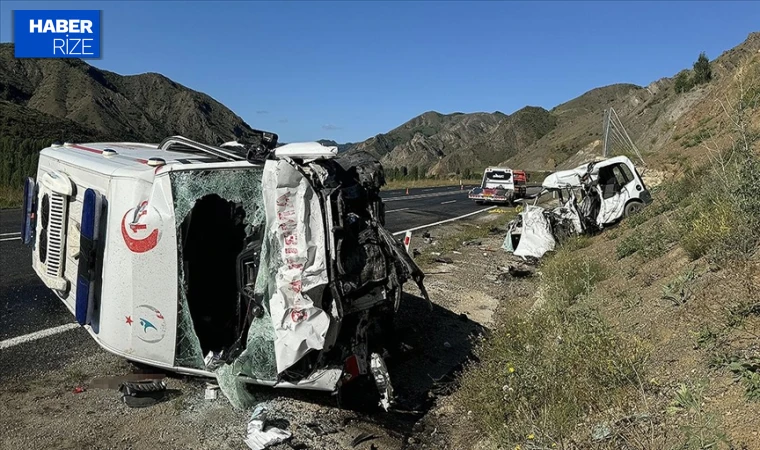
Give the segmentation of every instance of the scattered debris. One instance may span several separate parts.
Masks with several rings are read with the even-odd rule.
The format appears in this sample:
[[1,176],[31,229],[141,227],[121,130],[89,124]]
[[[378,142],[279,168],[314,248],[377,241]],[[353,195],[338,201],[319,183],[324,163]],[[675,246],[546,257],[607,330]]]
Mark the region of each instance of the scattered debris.
[[351,443],[352,447],[355,447],[360,444],[367,441],[378,438],[378,436],[370,433],[362,432],[357,436],[353,439]]
[[462,253],[458,251],[452,251],[452,253],[457,255],[461,255]]
[[467,241],[463,241],[462,244],[464,246],[478,246],[482,245],[482,240],[469,240]]
[[131,408],[139,408],[151,406],[163,401],[168,400],[170,396],[168,395],[166,383],[160,380],[152,380],[148,381],[126,382],[121,385],[120,390],[122,393],[122,399],[125,404]]
[[444,347],[448,349],[451,348],[451,344],[447,341],[446,340],[443,344]]
[[216,352],[210,351],[204,359],[204,364],[205,362],[206,369],[212,371],[224,364],[224,361],[222,357],[222,352]]
[[386,412],[390,407],[394,402],[394,395],[388,371],[383,358],[377,353],[371,353],[370,369],[373,377],[381,397],[380,404]]
[[446,257],[439,257],[435,259],[435,262],[446,264],[452,264],[453,262],[454,261],[450,258]]
[[415,258],[421,255],[421,252],[417,249],[413,249],[412,256]]
[[516,265],[510,265],[508,268],[508,272],[511,276],[519,278],[533,276],[535,273],[535,267],[524,264],[520,264]]
[[244,442],[251,450],[262,450],[272,445],[280,443],[285,441],[291,437],[291,433],[285,430],[272,426],[266,429],[267,411],[266,406],[260,405],[255,408],[247,425],[247,435]]
[[334,427],[326,427],[316,422],[311,422],[304,425],[313,432],[317,437],[329,434],[333,434],[338,432],[338,429]]
[[78,386],[74,388],[73,393],[76,394],[82,393],[86,391],[86,388],[81,386]]
[[220,388],[218,384],[212,383],[206,383],[205,394],[205,399],[208,400],[214,400],[218,397],[218,393]]

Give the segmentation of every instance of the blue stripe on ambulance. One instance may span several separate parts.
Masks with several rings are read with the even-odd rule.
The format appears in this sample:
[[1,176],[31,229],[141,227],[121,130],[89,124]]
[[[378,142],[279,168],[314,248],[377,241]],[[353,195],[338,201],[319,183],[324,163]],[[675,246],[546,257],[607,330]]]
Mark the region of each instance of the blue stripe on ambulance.
[[102,195],[92,189],[87,189],[84,194],[80,231],[80,248],[78,268],[75,310],[76,321],[81,325],[91,324],[95,296],[95,286],[97,279],[96,273],[98,253],[98,243],[101,214],[103,207],[103,200]]

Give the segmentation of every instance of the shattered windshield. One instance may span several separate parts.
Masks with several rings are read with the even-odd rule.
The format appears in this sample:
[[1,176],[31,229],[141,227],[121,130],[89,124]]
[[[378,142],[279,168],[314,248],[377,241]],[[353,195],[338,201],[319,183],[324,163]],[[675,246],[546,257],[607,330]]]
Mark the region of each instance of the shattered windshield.
[[[174,172],[170,174],[177,230],[178,247],[179,318],[176,360],[177,365],[201,369],[205,367],[204,358],[210,352],[215,354],[228,347],[239,338],[242,330],[236,319],[241,315],[238,297],[238,256],[246,249],[250,247],[265,221],[261,189],[262,167]],[[260,343],[264,360],[273,359],[273,339]],[[257,338],[269,335],[265,330],[257,334]],[[268,321],[264,319],[260,322],[265,328]]]

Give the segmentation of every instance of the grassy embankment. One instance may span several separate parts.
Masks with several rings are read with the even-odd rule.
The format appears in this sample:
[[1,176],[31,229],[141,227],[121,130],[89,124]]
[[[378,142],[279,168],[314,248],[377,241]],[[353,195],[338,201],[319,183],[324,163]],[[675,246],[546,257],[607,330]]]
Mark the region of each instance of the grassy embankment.
[[462,374],[455,402],[465,420],[464,433],[471,432],[473,441],[486,442],[486,448],[535,449],[563,448],[652,449],[760,448],[760,351],[757,346],[760,323],[760,136],[756,127],[760,91],[744,91],[722,123],[731,134],[730,143],[719,148],[703,145],[711,156],[711,165],[686,173],[656,189],[654,203],[638,215],[595,237],[572,238],[543,259],[536,285],[537,296],[525,306],[505,305],[497,313],[497,323],[490,337],[477,345],[475,359]]

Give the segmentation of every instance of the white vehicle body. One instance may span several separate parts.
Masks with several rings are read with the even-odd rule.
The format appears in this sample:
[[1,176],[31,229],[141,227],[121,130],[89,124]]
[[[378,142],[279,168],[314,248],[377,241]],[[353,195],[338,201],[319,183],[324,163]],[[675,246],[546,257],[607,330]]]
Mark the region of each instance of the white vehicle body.
[[[639,210],[652,201],[651,196],[638,172],[630,159],[624,156],[620,156],[585,164],[573,169],[555,172],[546,177],[542,184],[543,190],[536,198],[533,205],[526,205],[525,210],[519,214],[517,219],[510,224],[503,248],[518,256],[539,258],[548,251],[554,250],[556,243],[556,235],[561,231],[561,235],[578,234],[599,230]],[[536,204],[547,192],[552,194],[559,199],[559,206],[549,210]],[[582,202],[578,206],[577,199],[582,196]]]
[[[333,161],[338,149],[311,142],[280,146],[265,161],[251,162],[229,150],[234,144],[215,148],[174,136],[161,144],[103,143],[54,145],[41,151],[36,181],[27,180],[24,240],[33,246],[33,268],[101,347],[129,360],[186,374],[218,377],[221,373],[209,363],[209,356],[227,356],[225,370],[254,384],[333,391],[348,378],[368,373],[371,345],[366,344],[367,323],[397,308],[401,296],[400,285],[410,274],[421,284],[422,274],[409,258],[399,261],[406,254],[383,227],[382,201],[350,206],[351,196],[329,177],[347,176]],[[344,219],[343,209],[362,219],[356,227],[382,241],[361,264],[384,268],[371,280],[351,267],[342,246],[363,246],[350,231],[333,232]],[[353,189],[373,190],[359,170]],[[365,336],[364,344],[350,344],[345,334]]]

